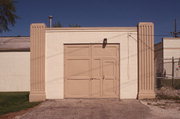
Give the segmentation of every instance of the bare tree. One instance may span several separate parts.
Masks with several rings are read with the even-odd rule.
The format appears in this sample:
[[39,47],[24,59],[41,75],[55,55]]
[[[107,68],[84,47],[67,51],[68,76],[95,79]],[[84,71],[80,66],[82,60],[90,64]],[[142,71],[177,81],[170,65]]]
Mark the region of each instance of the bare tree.
[[53,26],[54,27],[63,27],[61,23],[58,21],[54,23]]
[[82,27],[78,24],[69,24],[69,27]]

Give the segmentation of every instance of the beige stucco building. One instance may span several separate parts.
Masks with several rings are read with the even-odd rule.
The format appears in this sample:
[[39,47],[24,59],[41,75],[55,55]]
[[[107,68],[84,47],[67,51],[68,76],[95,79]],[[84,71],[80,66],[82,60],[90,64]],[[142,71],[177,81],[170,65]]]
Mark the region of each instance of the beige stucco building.
[[161,42],[157,44],[155,44],[155,57],[156,71],[157,77],[163,77],[163,76],[170,79],[172,78],[172,59],[174,56],[174,78],[180,79],[180,63],[179,65],[180,61],[180,38],[166,37],[168,38],[163,38]]
[[111,98],[130,99],[155,98],[154,87],[154,27],[153,23],[147,22],[142,22],[136,27],[90,27],[68,28],[48,28],[43,24],[32,24],[30,36],[31,43],[30,66],[30,101],[41,101],[47,99],[81,98]]

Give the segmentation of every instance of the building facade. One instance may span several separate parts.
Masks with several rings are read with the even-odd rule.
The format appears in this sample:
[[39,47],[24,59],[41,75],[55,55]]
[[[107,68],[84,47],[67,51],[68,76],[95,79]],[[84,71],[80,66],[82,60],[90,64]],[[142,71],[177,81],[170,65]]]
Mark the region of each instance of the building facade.
[[68,28],[48,28],[43,24],[32,24],[30,38],[31,42],[30,69],[30,101],[40,101],[48,99],[80,98],[111,98],[130,99],[155,98],[154,87],[154,27],[153,23],[147,22],[142,22],[136,27],[90,27]]

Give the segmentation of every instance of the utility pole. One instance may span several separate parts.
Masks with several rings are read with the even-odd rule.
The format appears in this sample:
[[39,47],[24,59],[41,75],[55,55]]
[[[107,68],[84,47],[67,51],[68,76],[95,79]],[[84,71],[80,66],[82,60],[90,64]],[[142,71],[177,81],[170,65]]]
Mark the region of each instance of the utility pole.
[[176,22],[176,18],[174,21],[174,35],[173,33],[174,37],[177,37],[177,31]]
[[172,57],[172,86],[174,89],[174,57]]
[[180,36],[180,32],[177,32],[177,27],[176,18],[174,21],[174,32],[171,32],[172,36],[174,37],[178,37],[179,34]]

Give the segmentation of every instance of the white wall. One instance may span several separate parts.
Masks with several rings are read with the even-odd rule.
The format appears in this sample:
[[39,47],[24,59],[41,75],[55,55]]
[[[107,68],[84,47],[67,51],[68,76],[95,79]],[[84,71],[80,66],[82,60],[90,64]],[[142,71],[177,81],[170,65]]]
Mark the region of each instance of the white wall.
[[8,92],[25,91],[29,91],[30,89],[30,52],[0,52],[0,92]]
[[171,57],[179,58],[180,56],[180,37],[179,39],[175,38],[177,39],[174,39],[170,38],[172,39],[165,38],[164,40],[163,38],[163,42],[164,54],[164,58],[173,58]]
[[[124,31],[121,27],[121,29],[109,30],[100,30],[102,29],[96,30],[65,30],[61,29],[57,30],[46,30],[46,71],[45,82],[46,94],[46,98],[49,99],[63,99],[64,97],[64,44],[67,43],[102,43],[103,39],[107,38],[108,43],[120,43],[120,98],[123,99],[136,99],[137,95],[138,74],[137,65],[137,30],[129,30],[125,29]],[[128,35],[131,34],[131,36]]]

